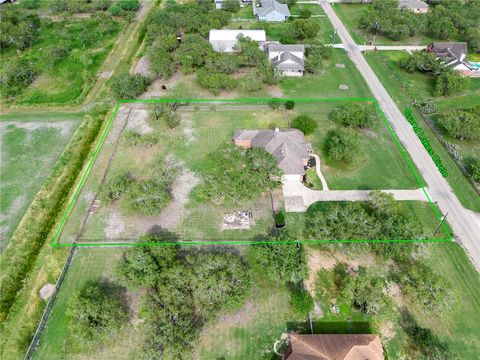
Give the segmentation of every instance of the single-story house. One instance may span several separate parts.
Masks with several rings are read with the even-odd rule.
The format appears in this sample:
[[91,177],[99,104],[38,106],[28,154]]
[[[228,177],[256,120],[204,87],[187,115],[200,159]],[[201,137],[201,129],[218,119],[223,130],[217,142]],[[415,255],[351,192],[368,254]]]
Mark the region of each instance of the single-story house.
[[384,360],[383,348],[380,339],[378,335],[362,334],[315,334],[309,335],[289,334],[288,339],[288,349],[282,360],[378,360]]
[[286,45],[275,43],[268,43],[264,45],[264,49],[267,53],[270,61],[276,73],[281,76],[303,76],[304,71],[305,51],[305,45]]
[[274,0],[259,0],[254,4],[253,9],[254,14],[258,19],[258,20],[270,22],[279,22],[287,20],[291,15],[287,4],[283,4],[278,2]]
[[427,13],[429,8],[429,5],[423,1],[419,0],[399,0],[399,6],[400,8],[404,8],[414,12],[415,13]]
[[209,35],[209,41],[215,51],[220,52],[236,52],[237,50],[235,47],[238,41],[238,37],[242,35],[260,43],[259,46],[260,48],[266,41],[266,35],[265,30],[239,30],[223,29],[221,30],[210,30]]
[[311,144],[306,142],[303,133],[296,129],[281,129],[277,128],[273,130],[235,130],[233,138],[235,145],[245,148],[262,148],[274,156],[277,162],[278,167],[282,170],[284,179],[303,181],[309,158],[312,151]]
[[455,70],[467,75],[474,71],[473,67],[466,61],[467,51],[467,42],[435,42],[427,47],[427,51],[434,53],[443,63],[445,67],[446,66],[450,67]]

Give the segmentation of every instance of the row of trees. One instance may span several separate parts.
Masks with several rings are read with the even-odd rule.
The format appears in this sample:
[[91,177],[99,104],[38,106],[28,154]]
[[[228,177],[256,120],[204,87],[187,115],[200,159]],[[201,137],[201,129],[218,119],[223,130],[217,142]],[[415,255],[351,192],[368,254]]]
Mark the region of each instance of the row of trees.
[[460,140],[480,139],[480,106],[469,109],[461,109],[449,111],[440,117],[438,121],[441,126],[447,131],[449,135]]
[[464,2],[454,1],[446,1],[438,4],[432,3],[428,14],[424,15],[415,14],[410,10],[399,8],[399,0],[374,0],[370,10],[362,18],[360,22],[360,27],[373,34],[381,34],[393,40],[401,40],[407,37],[421,34],[425,34],[438,39],[445,40],[452,38],[454,36],[459,36],[469,43],[472,50],[478,52],[480,51],[480,30],[477,25],[480,21],[480,6],[477,0],[468,0]]

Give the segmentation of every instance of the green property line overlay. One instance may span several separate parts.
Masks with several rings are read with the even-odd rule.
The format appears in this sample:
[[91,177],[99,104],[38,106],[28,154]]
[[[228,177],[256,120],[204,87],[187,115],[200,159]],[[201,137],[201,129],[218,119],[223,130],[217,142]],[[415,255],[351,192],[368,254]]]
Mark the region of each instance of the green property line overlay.
[[187,103],[209,103],[213,105],[217,104],[232,103],[262,103],[274,101],[282,102],[291,101],[298,103],[333,102],[369,102],[373,103],[390,133],[408,166],[412,172],[418,184],[424,193],[430,205],[447,236],[445,239],[389,239],[367,240],[363,239],[353,240],[325,240],[319,239],[274,241],[279,244],[304,243],[390,243],[435,242],[449,242],[453,241],[453,237],[448,230],[439,212],[427,192],[424,185],[408,155],[388,121],[375,98],[251,98],[229,99],[131,99],[119,100],[113,111],[97,145],[77,186],[73,197],[70,201],[51,242],[50,245],[54,247],[65,247],[80,246],[84,247],[97,246],[140,246],[185,245],[241,245],[270,243],[273,241],[258,241],[250,240],[244,241],[240,240],[222,241],[194,241],[154,243],[148,242],[143,243],[137,242],[81,243],[58,243],[58,240],[90,173],[91,168],[96,160],[121,105],[125,103],[168,103],[172,102]]

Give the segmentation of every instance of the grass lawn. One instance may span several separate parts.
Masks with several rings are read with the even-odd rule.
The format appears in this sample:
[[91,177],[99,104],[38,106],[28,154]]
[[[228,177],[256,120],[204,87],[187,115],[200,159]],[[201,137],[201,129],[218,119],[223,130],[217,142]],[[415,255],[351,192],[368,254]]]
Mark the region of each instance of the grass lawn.
[[236,312],[223,315],[204,330],[201,337],[195,353],[199,359],[233,359],[238,360],[261,359],[275,359],[273,348],[275,341],[280,339],[281,335],[299,323],[306,324],[305,319],[295,314],[290,304],[290,297],[289,292],[285,285],[276,283],[265,276],[264,269],[250,260],[251,268],[252,290],[243,307]]
[[[100,21],[93,19],[68,19],[64,21],[57,22],[41,19],[41,26],[36,40],[33,46],[19,53],[12,50],[3,51],[0,57],[2,62],[20,58],[29,60],[35,65],[38,75],[34,82],[14,99],[5,101],[5,103],[28,105],[77,103],[87,94],[93,83],[97,73],[109,52],[112,48],[117,35],[126,24],[125,20],[115,20],[111,27],[105,28],[104,20]],[[64,57],[54,63],[49,51],[59,43],[64,44],[70,49]],[[104,33],[103,37],[98,34]]]
[[9,239],[35,195],[48,175],[55,162],[75,130],[82,120],[83,113],[31,113],[27,114],[14,114],[2,115],[0,124],[1,142],[1,177],[0,186],[2,194],[0,204],[0,210],[1,218],[0,222],[1,234],[0,248],[6,247]]
[[290,11],[292,15],[300,15],[301,10],[309,10],[311,13],[312,17],[314,17],[317,15],[325,15],[325,14],[321,6],[317,4],[302,4],[296,3],[295,5],[291,6],[290,7]]
[[116,248],[82,248],[77,250],[75,256],[59,293],[45,329],[40,339],[40,344],[34,356],[35,359],[93,358],[104,359],[137,359],[141,350],[142,334],[139,326],[132,323],[120,332],[117,338],[108,339],[105,343],[100,344],[98,349],[77,349],[73,346],[69,328],[72,319],[67,312],[69,300],[82,288],[87,281],[103,278],[111,278],[114,267],[121,257],[124,249]]
[[[363,45],[364,44],[369,45],[373,39],[373,34],[368,33],[359,28],[360,21],[363,15],[368,12],[371,5],[369,4],[341,4],[337,3],[333,4],[333,8],[357,44]],[[381,35],[377,35],[375,42],[378,45],[426,45],[438,40],[425,35],[409,37],[399,41],[395,41]],[[417,14],[418,17],[425,17],[425,14]]]
[[[449,174],[447,180],[452,187],[462,204],[471,210],[480,211],[480,197],[463,174],[459,169],[456,164],[428,126],[422,119],[420,115],[411,105],[411,99],[414,98],[418,101],[431,98],[433,89],[433,77],[427,74],[415,73],[409,74],[400,69],[398,63],[398,58],[401,54],[390,52],[382,52],[380,53],[368,52],[365,56],[370,65],[401,110],[407,108],[412,108],[415,118],[424,130],[426,135],[429,139],[435,151],[440,157]],[[449,102],[447,104],[455,103],[455,107],[467,107],[473,103],[477,103],[480,98],[480,79],[470,79],[469,89],[464,95],[450,99],[439,98],[438,103],[441,110],[449,109],[448,105],[441,106],[443,101]],[[471,148],[468,143],[462,143],[463,152],[467,157],[469,153],[475,152],[478,145],[475,141],[475,147]],[[400,83],[404,85],[404,89],[400,89]]]
[[[180,126],[173,130],[167,128],[163,121],[150,121],[146,109],[135,109],[130,112],[129,122],[150,130],[160,140],[149,148],[142,145],[133,146],[125,140],[125,131],[116,149],[114,143],[125,121],[127,110],[122,110],[117,117],[97,161],[62,235],[62,242],[72,242],[93,196],[97,191],[111,155],[116,150],[105,180],[109,180],[120,174],[128,173],[147,178],[152,174],[153,164],[159,160],[173,159],[180,168],[188,171],[199,181],[208,174],[211,164],[206,157],[225,143],[230,143],[235,129],[263,129],[287,126],[283,111],[268,110],[262,107],[253,107],[247,104],[203,105],[191,105],[179,110],[182,119]],[[351,165],[339,164],[328,160],[324,151],[324,143],[328,131],[339,126],[328,119],[328,115],[339,103],[320,102],[316,103],[297,103],[290,115],[291,119],[299,114],[310,114],[319,124],[313,135],[306,137],[322,160],[322,171],[331,189],[371,189],[418,188],[417,183],[382,121],[378,120],[371,130],[359,131],[360,145],[358,160]],[[174,210],[180,214],[174,225],[168,225],[184,240],[247,240],[259,235],[267,235],[271,226],[272,217],[270,199],[266,194],[240,204],[216,203],[209,201],[202,201],[188,195],[192,189],[179,180],[178,184],[188,192],[184,211]],[[157,216],[126,215],[120,211],[117,203],[96,207],[82,236],[83,241],[127,240],[132,241],[163,223],[166,214],[162,212]],[[254,223],[249,230],[221,230],[223,215],[242,208],[254,213]],[[280,189],[273,194],[282,197]]]
[[[338,98],[361,97],[371,97],[371,93],[363,78],[349,58],[345,51],[340,49],[334,49],[331,58],[325,62],[325,67],[317,74],[306,74],[300,78],[285,78],[281,80],[280,87],[285,95],[285,97],[309,98],[332,97]],[[348,85],[348,90],[343,90],[338,87],[342,84]],[[345,64],[344,68],[337,67],[336,64]]]

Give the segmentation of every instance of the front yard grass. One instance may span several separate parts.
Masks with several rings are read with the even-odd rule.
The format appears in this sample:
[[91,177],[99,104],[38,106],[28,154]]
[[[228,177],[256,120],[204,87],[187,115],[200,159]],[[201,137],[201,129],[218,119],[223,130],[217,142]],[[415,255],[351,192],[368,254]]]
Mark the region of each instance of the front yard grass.
[[0,204],[0,229],[0,250],[8,244],[9,239],[25,212],[55,163],[58,157],[83,118],[83,113],[31,113],[27,114],[2,114],[0,125],[1,132],[1,150],[2,154],[0,165],[1,177],[0,186],[2,194]]
[[[418,112],[411,104],[412,98],[418,102],[431,98],[433,94],[433,76],[429,74],[424,74],[417,72],[410,74],[404,71],[399,67],[398,60],[401,56],[406,56],[398,52],[380,52],[367,52],[364,56],[402,112],[406,108],[412,108],[416,120],[424,130],[435,151],[440,157],[449,174],[447,180],[464,206],[472,210],[480,211],[480,197],[433,132],[423,120]],[[440,110],[437,116],[454,104],[455,108],[469,107],[473,103],[477,104],[480,99],[480,79],[470,79],[469,88],[466,93],[458,97],[446,98],[434,98]],[[466,157],[475,152],[479,145],[478,141],[465,142],[444,138],[455,143],[460,147],[460,153]],[[404,88],[399,88],[402,83]]]

